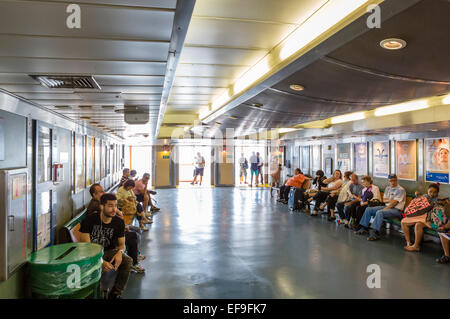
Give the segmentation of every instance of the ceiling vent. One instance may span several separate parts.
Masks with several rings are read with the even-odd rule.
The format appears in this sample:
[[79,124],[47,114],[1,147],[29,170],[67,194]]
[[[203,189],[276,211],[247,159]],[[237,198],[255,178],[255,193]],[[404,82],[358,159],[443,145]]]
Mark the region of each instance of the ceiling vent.
[[92,76],[72,75],[29,75],[34,79],[40,82],[44,86],[48,88],[57,89],[63,88],[64,89],[102,89]]

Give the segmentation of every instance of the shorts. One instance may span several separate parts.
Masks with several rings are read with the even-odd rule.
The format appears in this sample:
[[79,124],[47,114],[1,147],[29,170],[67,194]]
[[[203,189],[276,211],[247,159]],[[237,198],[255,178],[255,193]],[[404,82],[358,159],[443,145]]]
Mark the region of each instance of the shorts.
[[194,176],[199,176],[197,175],[203,176],[204,170],[204,168],[196,168],[195,167]]
[[135,196],[137,197],[136,198],[137,202],[144,202],[144,196],[143,194],[139,194]]
[[242,167],[240,169],[240,176],[242,177],[243,176],[247,176],[247,169],[246,169]]
[[259,170],[258,169],[254,170],[256,169],[251,169],[251,175],[253,176],[254,175],[258,176],[259,174]]

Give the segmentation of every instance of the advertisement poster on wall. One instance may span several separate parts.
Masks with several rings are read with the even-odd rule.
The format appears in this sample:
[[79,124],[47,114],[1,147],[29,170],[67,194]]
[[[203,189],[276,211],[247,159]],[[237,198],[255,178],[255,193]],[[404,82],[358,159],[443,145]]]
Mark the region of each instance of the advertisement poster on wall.
[[358,175],[367,175],[367,143],[355,143],[354,146],[354,153],[355,173]]
[[416,181],[416,140],[408,140],[406,141],[396,141],[396,161],[397,175],[399,179]]
[[389,142],[388,141],[384,142],[373,142],[373,173],[374,177],[387,178],[389,174]]
[[448,162],[449,144],[449,138],[436,138],[434,139],[425,139],[425,161],[426,181],[430,182],[449,183],[449,166]]
[[313,172],[311,173],[315,174],[316,171],[321,169],[321,145],[315,145],[313,146],[312,147],[312,168]]
[[310,166],[310,150],[309,146],[305,146],[301,147],[301,169],[304,174],[309,174]]
[[337,160],[336,169],[338,169],[343,173],[347,171],[350,171],[350,151],[351,145],[348,143],[344,144],[337,144]]

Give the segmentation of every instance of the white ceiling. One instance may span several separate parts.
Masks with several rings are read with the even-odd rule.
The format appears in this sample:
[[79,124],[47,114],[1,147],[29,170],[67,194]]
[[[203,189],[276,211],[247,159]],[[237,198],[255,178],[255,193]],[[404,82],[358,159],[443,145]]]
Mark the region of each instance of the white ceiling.
[[[137,129],[126,125],[123,119],[123,105],[136,105],[150,107],[150,121],[148,125],[139,127],[138,131],[151,135],[154,131],[159,109],[166,71],[166,66],[176,7],[176,0],[85,0],[81,1],[1,0],[0,5],[0,88],[61,113],[75,120],[83,121],[80,117],[91,117],[87,122],[96,122],[116,131],[121,136],[127,136],[126,130],[135,134]],[[89,90],[48,89],[28,76],[33,74],[53,74],[92,75],[101,87],[101,91]],[[73,3],[79,3],[81,8],[81,29],[70,29],[66,27],[66,6]]]
[[[328,0],[234,0],[197,0],[176,74],[175,81],[170,94],[167,112],[172,113],[183,110],[198,113],[201,108],[209,104],[238,78],[318,9]],[[181,99],[185,103],[178,103]]]

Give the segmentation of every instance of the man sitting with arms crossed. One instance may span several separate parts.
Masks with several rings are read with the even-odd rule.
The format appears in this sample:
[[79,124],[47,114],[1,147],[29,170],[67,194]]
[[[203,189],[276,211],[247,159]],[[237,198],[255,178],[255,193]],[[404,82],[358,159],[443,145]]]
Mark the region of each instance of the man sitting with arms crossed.
[[360,223],[361,228],[356,234],[364,234],[368,233],[370,219],[375,216],[374,220],[371,226],[375,231],[375,233],[367,239],[370,241],[374,241],[380,239],[380,230],[385,217],[402,218],[402,211],[405,205],[406,199],[406,192],[404,188],[399,185],[397,176],[394,174],[389,176],[389,186],[386,187],[383,197],[384,206],[368,207],[365,211]]
[[119,299],[127,284],[132,265],[132,259],[125,254],[125,225],[124,220],[116,216],[117,208],[117,200],[115,194],[105,194],[101,196],[100,203],[101,212],[93,213],[83,219],[80,229],[81,235],[81,242],[94,243],[102,245],[104,249],[102,269],[103,272],[114,270],[118,272],[114,286],[109,296],[110,299]]

